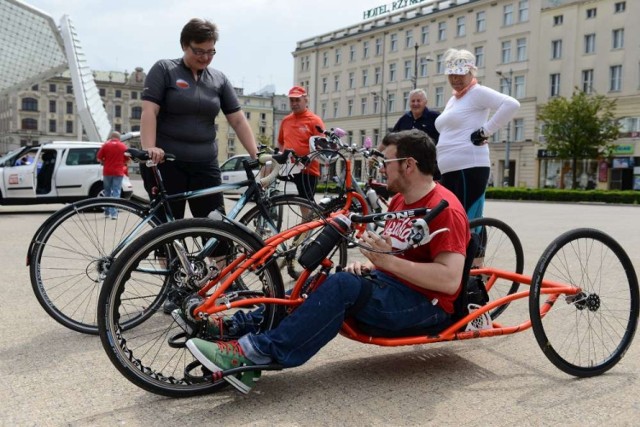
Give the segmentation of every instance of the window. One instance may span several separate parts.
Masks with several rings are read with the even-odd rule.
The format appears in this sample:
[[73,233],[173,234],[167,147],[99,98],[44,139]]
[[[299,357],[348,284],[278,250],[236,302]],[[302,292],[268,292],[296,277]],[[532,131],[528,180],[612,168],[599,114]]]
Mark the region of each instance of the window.
[[412,66],[412,61],[410,60],[405,60],[404,63],[404,79],[407,80],[411,79],[413,77]]
[[558,26],[563,24],[563,15],[557,15],[553,17],[553,24],[554,26]]
[[514,128],[514,134],[513,136],[515,141],[523,141],[524,139],[524,119],[520,118],[513,120]]
[[390,92],[387,96],[387,102],[388,100],[387,106],[387,110],[390,114],[391,113],[395,112],[395,103],[396,105],[395,98],[395,94],[391,93]]
[[402,106],[403,104],[404,108],[408,110],[409,108],[409,92],[403,92],[403,101]]
[[131,118],[134,119],[141,119],[142,108],[140,106],[136,106],[131,108]]
[[352,62],[356,60],[356,49],[355,45],[351,45],[350,47],[349,54],[349,61]]
[[444,106],[444,88],[442,87],[436,87],[435,90],[435,107],[440,108]]
[[336,48],[335,51],[335,64],[340,64],[341,62],[341,50],[340,48]]
[[336,118],[338,117],[339,109],[339,101],[334,101],[333,104],[333,117]]
[[38,123],[36,119],[30,118],[26,118],[22,120],[21,125],[21,129],[24,130],[37,130],[38,128]]
[[33,85],[31,88],[32,91],[36,91],[36,93],[39,89],[39,87],[36,83],[36,85]]
[[624,29],[616,29],[612,31],[612,48],[615,49],[622,49],[624,46]]
[[502,41],[502,46],[501,50],[502,54],[501,53],[502,63],[505,64],[511,62],[511,41],[504,41],[503,43]]
[[99,94],[101,97],[105,97],[106,95],[106,89],[104,88],[99,88]]
[[321,115],[322,117],[326,117],[327,111],[327,103],[322,103],[321,106]]
[[70,134],[73,133],[73,121],[66,121],[65,123],[66,127],[65,131]]
[[524,22],[528,21],[529,17],[528,13],[529,9],[528,0],[520,0],[519,5],[518,18],[519,22]]
[[136,100],[138,99],[138,92],[136,91],[132,91],[130,95],[131,97],[131,99]]
[[362,86],[365,87],[368,85],[368,69],[363,69],[362,72]]
[[413,30],[406,30],[405,33],[405,48],[410,48],[414,46],[413,34]]
[[427,65],[429,61],[427,58],[421,58],[420,60],[419,69],[419,73],[420,77],[427,77],[428,73],[428,67]]
[[324,68],[328,67],[328,52],[324,51],[326,52],[323,52],[323,66]]
[[56,109],[57,104],[55,100],[50,100],[49,103],[49,112],[52,113],[56,113]]
[[375,128],[377,129],[373,129],[373,145],[376,146],[379,144],[379,136],[380,134],[379,129]]
[[597,13],[597,9],[595,8],[590,8],[586,10],[586,18],[588,19],[592,19],[596,17]]
[[368,101],[367,103],[367,98],[361,98],[361,115],[366,115],[367,113],[367,107]]
[[614,8],[614,13],[621,13],[625,11],[626,7],[626,2],[624,1],[619,2],[615,3]]
[[526,38],[520,38],[516,40],[517,48],[517,60],[519,61],[523,61],[527,60],[527,42]]
[[442,74],[444,73],[443,54],[438,54],[436,57],[436,73],[438,74]]
[[49,120],[49,132],[56,132],[56,127],[57,123],[56,120]]
[[474,48],[474,54],[476,58],[476,66],[479,67],[483,67],[484,65],[484,59],[485,57],[484,52],[484,48],[483,46],[479,46]]
[[562,55],[562,40],[554,40],[553,42],[552,40],[551,55],[551,59],[560,59]]
[[390,50],[393,52],[398,50],[398,46],[397,33],[393,33],[395,34],[391,34],[390,39]]
[[588,34],[584,36],[584,53],[586,54],[590,54],[595,53],[595,46],[596,34]]
[[113,126],[115,127],[115,131],[120,132],[122,131],[122,127],[121,124],[117,123]]
[[424,45],[428,45],[429,43],[429,26],[427,25],[421,27],[421,44]]
[[339,90],[340,84],[340,77],[339,75],[335,75],[334,78],[334,92],[340,91]]
[[20,108],[24,111],[38,111],[38,100],[37,100],[33,98],[23,98],[22,101],[22,108]]
[[550,77],[550,97],[559,96],[560,92],[560,74],[551,74]]
[[353,107],[354,103],[353,99],[349,99],[347,102],[347,116],[352,116],[353,114]]
[[328,82],[327,77],[323,77],[322,80],[322,93],[327,93],[328,87]]
[[462,37],[466,35],[466,28],[465,17],[458,17],[456,21],[456,34],[458,37]]
[[503,7],[503,26],[508,26],[513,25],[513,6],[512,4],[508,4]]
[[73,86],[71,85],[67,85],[66,88],[66,93],[69,94],[73,94]]
[[57,92],[57,88],[56,84],[51,83],[50,85],[49,83],[49,92],[53,92],[53,93]]
[[[119,105],[115,105],[114,111],[114,115],[117,119],[118,118],[122,117],[122,107]],[[244,115],[248,115],[249,114],[248,112]],[[248,116],[247,118],[249,118]]]
[[389,64],[389,81],[391,82],[396,81],[396,77],[397,65],[396,63],[393,63]]
[[582,91],[588,94],[592,93],[593,89],[594,74],[594,70],[592,69],[582,70]]
[[122,91],[118,89],[116,89],[115,92],[115,98],[121,98],[122,96]]
[[363,44],[363,59],[367,59],[369,56],[369,49],[370,51],[369,45],[369,41],[364,41]]
[[622,65],[610,66],[610,84],[609,91],[621,91],[622,79]]
[[379,112],[380,102],[380,97],[376,95],[374,95],[373,104],[373,110],[374,114],[377,114]]
[[476,13],[476,32],[482,32],[486,31],[486,13],[485,11],[481,11]]
[[520,99],[525,97],[525,77],[523,76],[515,76],[514,79],[514,83],[515,91],[514,96],[516,99]]
[[438,25],[438,41],[442,41],[446,40],[446,22],[440,22]]
[[77,165],[89,165],[100,164],[96,157],[98,150],[97,148],[71,148],[69,152],[65,161],[65,164],[70,166]]
[[376,56],[380,56],[382,53],[382,40],[381,38],[377,38],[375,41],[375,54]]
[[381,67],[375,67],[374,72],[374,84],[377,85],[381,83]]
[[73,103],[69,101],[67,102],[66,103],[66,114],[73,114]]
[[355,73],[353,72],[349,72],[348,77],[348,87],[349,89],[353,89],[355,86]]
[[509,78],[505,78],[501,77],[500,80],[500,89],[499,87],[500,92],[504,94],[511,95],[510,90],[511,92],[511,79]]
[[136,132],[140,131],[140,126],[138,125],[132,125],[131,127],[131,131],[134,132]]

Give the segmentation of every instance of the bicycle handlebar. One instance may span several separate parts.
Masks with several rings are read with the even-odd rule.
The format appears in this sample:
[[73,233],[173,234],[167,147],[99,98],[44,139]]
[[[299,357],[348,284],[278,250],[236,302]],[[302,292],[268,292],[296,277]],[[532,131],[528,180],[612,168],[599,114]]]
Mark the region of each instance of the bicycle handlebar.
[[[129,148],[125,151],[125,155],[127,155],[134,161],[139,163],[142,162],[150,161],[149,153],[145,150],[141,150],[134,148]],[[164,160],[171,161],[176,159],[175,155],[164,152]]]
[[399,211],[364,215],[350,214],[349,219],[354,223],[372,223],[382,221],[386,221],[396,219],[422,217],[423,220],[428,223],[430,221],[443,211],[449,205],[446,200],[442,200],[433,208],[421,208]]

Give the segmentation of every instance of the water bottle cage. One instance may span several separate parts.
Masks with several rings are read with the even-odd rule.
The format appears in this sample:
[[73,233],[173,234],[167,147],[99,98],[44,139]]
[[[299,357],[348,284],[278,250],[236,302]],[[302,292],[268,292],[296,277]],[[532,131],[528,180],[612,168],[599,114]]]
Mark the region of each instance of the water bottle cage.
[[434,236],[443,232],[450,231],[446,228],[439,229],[430,234],[430,231],[427,223],[424,219],[420,218],[412,221],[412,226],[411,231],[409,237],[409,242],[411,242],[411,246],[414,247],[420,246],[426,244],[430,242]]

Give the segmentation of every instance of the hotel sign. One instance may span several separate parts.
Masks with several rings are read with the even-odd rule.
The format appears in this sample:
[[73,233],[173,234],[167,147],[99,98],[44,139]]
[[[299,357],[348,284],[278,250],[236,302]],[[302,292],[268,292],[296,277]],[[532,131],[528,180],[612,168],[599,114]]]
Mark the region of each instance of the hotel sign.
[[367,10],[363,12],[363,18],[364,20],[377,17],[387,13],[391,13],[404,8],[426,2],[431,2],[434,0],[397,0],[387,4],[383,5]]

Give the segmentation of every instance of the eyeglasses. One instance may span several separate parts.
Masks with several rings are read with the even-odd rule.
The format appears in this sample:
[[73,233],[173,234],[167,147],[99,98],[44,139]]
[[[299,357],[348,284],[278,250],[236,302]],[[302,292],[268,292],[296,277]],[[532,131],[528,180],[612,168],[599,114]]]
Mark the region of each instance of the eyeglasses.
[[408,159],[412,159],[412,157],[405,157],[403,158],[398,158],[386,159],[380,160],[381,164],[380,168],[387,168],[387,163],[393,162],[406,160]]
[[193,48],[190,44],[189,47],[194,55],[198,57],[201,57],[206,55],[211,57],[215,56],[216,52],[216,49],[209,50],[205,50],[197,48]]

